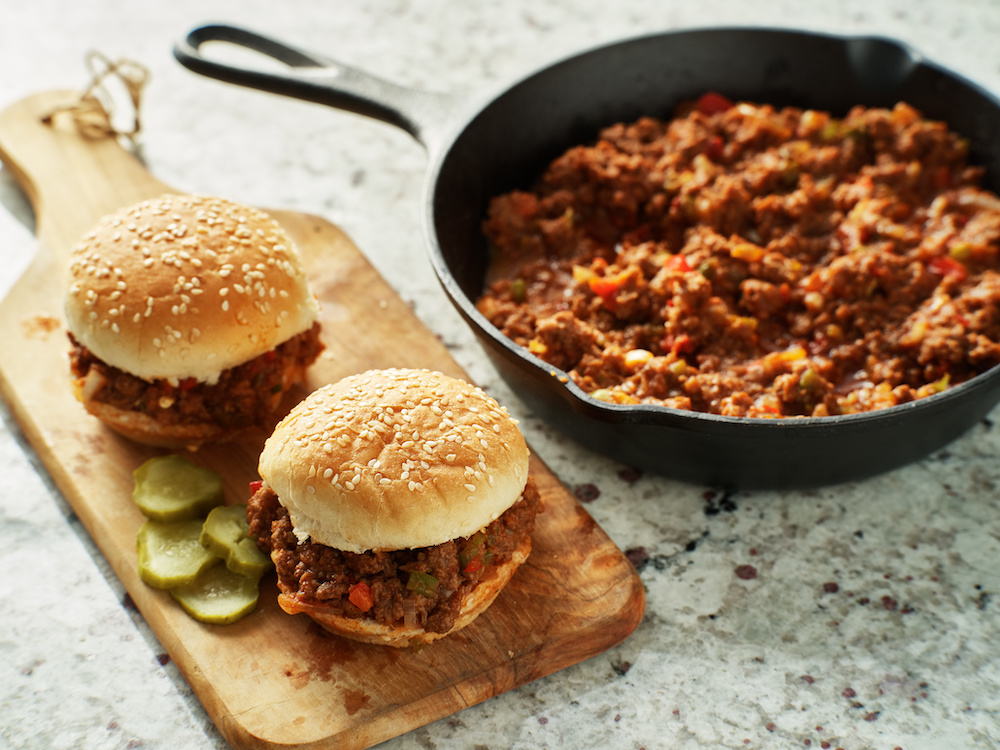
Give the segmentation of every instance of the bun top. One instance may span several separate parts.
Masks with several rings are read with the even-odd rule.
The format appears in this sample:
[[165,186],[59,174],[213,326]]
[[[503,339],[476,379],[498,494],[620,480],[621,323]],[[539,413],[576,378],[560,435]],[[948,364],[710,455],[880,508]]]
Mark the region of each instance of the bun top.
[[76,340],[108,364],[146,380],[191,378],[214,383],[222,371],[249,361],[313,326],[319,307],[308,286],[300,258],[291,239],[273,218],[265,212],[222,199],[189,195],[163,195],[104,217],[72,252],[65,309],[68,328]]
[[529,453],[522,434],[505,409],[483,391],[463,381],[429,370],[394,369],[367,371],[316,390],[289,413],[265,443],[259,462],[259,474],[287,509],[297,535],[337,549],[353,552],[397,550],[431,546],[471,535],[493,521],[518,500],[527,482]]

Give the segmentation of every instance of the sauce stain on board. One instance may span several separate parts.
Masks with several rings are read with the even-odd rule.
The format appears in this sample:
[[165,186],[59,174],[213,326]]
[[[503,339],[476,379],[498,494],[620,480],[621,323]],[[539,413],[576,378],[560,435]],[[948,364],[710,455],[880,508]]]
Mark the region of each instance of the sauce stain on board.
[[60,320],[54,316],[43,314],[39,314],[20,322],[26,338],[33,339],[47,339],[52,332],[58,330],[62,324]]
[[370,696],[358,690],[346,690],[344,693],[344,706],[346,711],[349,716],[353,716],[361,710],[370,706]]
[[285,674],[296,689],[301,689],[314,679],[326,682],[336,682],[338,667],[356,661],[358,657],[355,646],[351,641],[328,633],[315,623],[311,623],[306,627],[310,637],[307,650],[304,655],[304,665],[294,664],[285,669]]

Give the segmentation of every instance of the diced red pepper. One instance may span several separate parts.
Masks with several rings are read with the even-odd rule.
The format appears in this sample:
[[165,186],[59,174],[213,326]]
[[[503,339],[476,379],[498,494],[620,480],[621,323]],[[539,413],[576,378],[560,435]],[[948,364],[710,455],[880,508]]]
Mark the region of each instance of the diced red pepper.
[[369,585],[364,582],[359,582],[349,587],[348,600],[363,612],[368,612],[372,607],[374,603],[373,594]]
[[251,494],[255,494],[262,488],[263,484],[263,480],[254,480],[249,483],[249,489]]
[[588,281],[588,285],[593,293],[601,298],[604,307],[613,312],[617,307],[617,294],[620,288],[618,280],[614,278],[595,276]]
[[605,299],[613,296],[617,293],[619,286],[616,280],[603,277],[599,277],[595,276],[589,280],[588,284],[591,290],[597,295]]
[[928,263],[928,269],[936,275],[944,277],[952,277],[959,281],[963,280],[967,277],[968,273],[966,266],[961,262],[950,256],[940,256],[935,258]]
[[694,351],[694,342],[688,334],[682,334],[678,336],[669,335],[664,338],[662,344],[663,348],[670,351],[677,356],[684,354],[690,353]]
[[781,416],[781,407],[776,403],[768,401],[760,406],[760,411],[766,415]]
[[703,153],[708,157],[714,161],[718,160],[724,153],[724,142],[722,138],[718,136],[712,136],[707,140]]
[[198,383],[197,379],[193,377],[182,379],[179,383],[179,388],[183,391],[190,390],[195,387]]
[[671,271],[685,273],[691,271],[691,268],[685,256],[681,254],[675,254],[668,257],[664,263],[664,267]]
[[459,553],[459,564],[463,572],[476,572],[482,569],[484,564],[484,546],[487,540],[485,532],[480,531],[473,535]]
[[707,92],[698,99],[697,106],[698,110],[704,114],[709,115],[717,114],[728,110],[733,107],[733,102],[726,97],[716,92]]

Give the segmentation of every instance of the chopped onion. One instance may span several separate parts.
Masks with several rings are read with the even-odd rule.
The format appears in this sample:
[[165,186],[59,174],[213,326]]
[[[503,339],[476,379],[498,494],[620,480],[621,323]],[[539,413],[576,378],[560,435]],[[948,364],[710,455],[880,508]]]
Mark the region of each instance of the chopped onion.
[[91,400],[94,395],[101,389],[106,382],[106,378],[101,373],[94,369],[90,369],[85,377],[81,386],[81,398],[85,401]]
[[985,210],[1000,211],[1000,200],[995,195],[982,191],[962,191],[958,196],[957,201],[960,205],[967,206],[973,206]]
[[403,612],[403,618],[404,626],[408,628],[416,627],[416,611],[414,602],[410,597],[406,597],[402,600]]

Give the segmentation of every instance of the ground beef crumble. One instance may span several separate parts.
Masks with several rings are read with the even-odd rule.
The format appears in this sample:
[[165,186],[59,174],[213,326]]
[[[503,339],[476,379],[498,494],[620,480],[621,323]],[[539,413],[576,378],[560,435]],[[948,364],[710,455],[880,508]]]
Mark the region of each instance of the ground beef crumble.
[[[259,547],[274,560],[280,590],[305,603],[322,604],[335,614],[390,625],[403,624],[408,608],[415,624],[429,632],[444,633],[450,631],[460,611],[462,600],[481,580],[487,580],[494,575],[496,566],[506,563],[523,538],[533,532],[536,516],[542,509],[542,502],[533,479],[529,479],[520,500],[484,529],[482,553],[486,564],[477,570],[460,570],[460,558],[469,539],[460,539],[432,547],[409,550],[354,553],[337,550],[309,540],[300,543],[293,530],[289,515],[272,490],[264,485],[249,500],[247,513],[250,531]],[[411,570],[434,576],[438,583],[432,596],[408,591],[407,583]],[[348,599],[351,585],[364,581],[371,588],[373,605],[366,613],[362,611]]]
[[103,377],[103,384],[92,396],[93,400],[128,411],[136,411],[148,415],[164,425],[212,423],[227,431],[239,430],[267,423],[273,410],[274,398],[289,386],[288,373],[300,373],[318,357],[323,348],[320,338],[320,323],[315,323],[311,328],[252,360],[222,372],[217,383],[211,385],[190,380],[173,385],[165,379],[147,381],[107,364],[70,336],[70,368],[74,377],[84,378],[93,371]]
[[596,143],[571,149],[551,164],[532,189],[509,192],[492,200],[484,229],[494,251],[492,272],[477,308],[510,339],[567,373],[585,392],[612,403],[646,403],[733,416],[758,417],[824,416],[880,409],[935,393],[975,376],[1000,362],[1000,199],[981,188],[982,170],[967,163],[968,145],[962,138],[903,102],[890,109],[856,107],[840,119],[826,112],[731,102],[711,94],[682,108],[672,121],[647,118],[606,128]]

